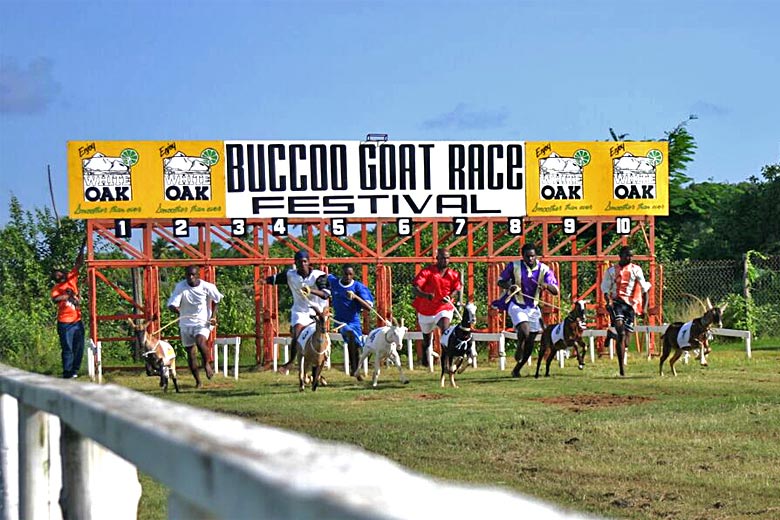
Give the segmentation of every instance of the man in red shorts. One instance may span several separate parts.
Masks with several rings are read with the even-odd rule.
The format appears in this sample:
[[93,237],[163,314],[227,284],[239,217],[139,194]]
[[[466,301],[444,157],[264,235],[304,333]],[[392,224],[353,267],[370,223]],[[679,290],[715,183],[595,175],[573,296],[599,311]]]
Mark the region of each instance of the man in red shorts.
[[418,320],[423,336],[423,350],[421,364],[428,367],[428,353],[432,346],[432,333],[437,326],[442,333],[449,327],[454,311],[454,303],[463,287],[459,272],[448,267],[450,254],[446,248],[438,248],[437,253],[437,262],[422,269],[415,277],[412,283],[412,291],[415,297],[412,304],[418,313]]

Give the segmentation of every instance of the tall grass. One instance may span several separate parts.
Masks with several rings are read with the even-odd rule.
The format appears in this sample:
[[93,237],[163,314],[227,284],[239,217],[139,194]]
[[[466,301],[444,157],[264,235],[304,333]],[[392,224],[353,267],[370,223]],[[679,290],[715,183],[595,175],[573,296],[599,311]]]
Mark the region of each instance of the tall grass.
[[[294,377],[267,372],[242,373],[238,382],[218,376],[196,392],[190,374],[182,373],[183,394],[161,394],[154,378],[125,374],[108,375],[110,380],[169,400],[186,403],[301,432],[320,438],[352,443],[388,457],[412,469],[438,478],[505,487],[588,513],[617,518],[674,518],[679,519],[780,518],[780,348],[757,350],[749,361],[741,349],[720,350],[717,342],[707,369],[694,363],[678,366],[679,376],[658,377],[658,359],[650,361],[632,351],[625,379],[617,376],[617,362],[603,357],[579,372],[573,362],[562,369],[554,365],[550,378],[533,379],[525,367],[519,380],[487,363],[460,376],[461,389],[439,388],[437,375],[415,370],[407,387],[398,383],[394,368],[383,372],[377,390],[351,379],[335,368],[326,374],[330,385],[315,392],[298,392]],[[141,518],[164,518],[164,492],[146,480]]]

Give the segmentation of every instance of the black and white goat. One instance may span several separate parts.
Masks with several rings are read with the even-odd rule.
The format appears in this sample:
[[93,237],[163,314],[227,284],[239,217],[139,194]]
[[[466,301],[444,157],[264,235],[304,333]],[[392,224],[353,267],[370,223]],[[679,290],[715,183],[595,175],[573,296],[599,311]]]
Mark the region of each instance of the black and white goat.
[[535,378],[539,377],[540,366],[545,353],[549,350],[546,365],[545,377],[549,376],[550,364],[559,350],[573,348],[578,361],[578,367],[581,371],[584,367],[585,344],[582,338],[583,331],[586,327],[586,301],[579,299],[574,305],[572,309],[562,322],[551,326],[547,326],[542,334],[536,371]]
[[448,375],[452,387],[456,389],[455,374],[463,372],[469,364],[475,364],[476,352],[472,343],[472,329],[476,321],[477,306],[470,301],[464,308],[459,324],[450,326],[442,335],[440,340],[441,348],[441,371],[440,386],[445,388],[445,381]]

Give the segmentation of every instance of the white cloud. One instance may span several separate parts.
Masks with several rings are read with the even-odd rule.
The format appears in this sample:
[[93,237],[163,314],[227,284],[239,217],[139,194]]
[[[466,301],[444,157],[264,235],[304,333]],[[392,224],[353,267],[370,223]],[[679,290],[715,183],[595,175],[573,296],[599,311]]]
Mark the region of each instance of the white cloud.
[[38,58],[32,61],[25,67],[18,64],[14,59],[6,57],[0,57],[0,113],[31,114],[44,112],[60,91],[60,85],[53,78],[51,61],[46,58]]
[[459,103],[452,111],[445,113],[423,121],[423,127],[430,129],[444,129],[448,128],[465,129],[469,130],[474,129],[485,129],[503,127],[509,115],[507,110],[503,107],[495,110],[478,110],[472,109],[463,103]]

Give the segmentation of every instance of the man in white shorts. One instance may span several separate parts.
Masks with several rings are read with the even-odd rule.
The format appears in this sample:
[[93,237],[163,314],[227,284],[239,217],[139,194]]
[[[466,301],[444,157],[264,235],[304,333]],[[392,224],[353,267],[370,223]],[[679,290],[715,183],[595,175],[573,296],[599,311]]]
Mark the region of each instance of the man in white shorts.
[[507,291],[491,305],[501,310],[505,310],[511,319],[517,336],[517,348],[515,354],[515,359],[517,363],[512,372],[512,377],[520,377],[520,369],[526,364],[532,353],[536,335],[543,330],[542,314],[538,302],[543,291],[547,291],[554,295],[558,295],[558,282],[554,274],[547,265],[537,260],[535,245],[527,243],[522,246],[522,261],[509,262],[499,276],[498,285]]
[[311,267],[309,255],[306,250],[299,250],[294,254],[295,267],[288,270],[266,278],[266,283],[273,285],[288,285],[292,294],[293,302],[290,321],[292,330],[291,343],[291,356],[288,362],[280,366],[279,371],[287,374],[295,362],[298,347],[297,340],[304,328],[315,322],[311,317],[313,306],[322,313],[329,305],[329,299],[331,295],[327,274],[323,271]]
[[188,364],[196,383],[196,389],[202,386],[199,375],[195,347],[199,349],[207,378],[211,379],[213,375],[213,370],[209,362],[208,347],[208,340],[212,329],[217,323],[218,305],[223,296],[214,284],[200,279],[198,266],[188,266],[185,271],[185,279],[177,283],[168,302],[168,307],[171,311],[179,316],[179,325],[182,344],[188,353]]
[[412,305],[418,312],[418,321],[423,337],[423,348],[420,362],[424,366],[428,366],[428,353],[432,346],[432,333],[437,326],[442,334],[449,326],[453,316],[454,308],[453,302],[457,299],[463,286],[459,272],[448,267],[450,256],[449,250],[440,247],[437,252],[437,264],[431,264],[422,269],[414,278],[412,284],[412,291],[415,297]]

